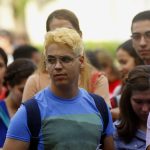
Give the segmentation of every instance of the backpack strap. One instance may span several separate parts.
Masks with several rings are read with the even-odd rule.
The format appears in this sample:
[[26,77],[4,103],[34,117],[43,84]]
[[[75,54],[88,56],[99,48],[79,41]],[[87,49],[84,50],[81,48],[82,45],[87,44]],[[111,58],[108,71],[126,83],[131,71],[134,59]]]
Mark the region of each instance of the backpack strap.
[[1,101],[0,104],[0,118],[7,128],[8,128],[10,120],[9,116],[8,115],[5,110],[5,108],[6,106],[4,101]]
[[31,99],[27,101],[24,103],[23,103],[26,109],[27,115],[27,121],[28,127],[30,131],[31,135],[30,146],[30,150],[37,150],[38,148],[39,134],[41,127],[41,116],[39,108],[37,103],[35,99],[34,100],[34,96],[33,99]]
[[[38,143],[39,139],[39,134],[41,127],[41,117],[39,108],[37,103],[35,99],[34,98],[29,100],[22,104],[25,106],[27,113],[27,123],[32,136],[30,142],[30,150],[37,150]],[[103,144],[103,142],[105,135],[105,131],[107,127],[109,121],[108,110],[107,106],[103,98],[95,94],[91,93],[89,93],[92,98],[93,98],[97,108],[99,111],[102,117],[104,125],[103,126],[103,134],[101,138],[100,144],[104,145]]]
[[108,125],[109,119],[108,108],[106,103],[102,97],[98,95],[91,93],[89,93],[92,98],[93,98],[97,108],[99,111],[102,117],[103,121],[103,134],[101,138],[100,143],[101,144],[103,145],[104,139],[106,134],[105,133],[106,129]]

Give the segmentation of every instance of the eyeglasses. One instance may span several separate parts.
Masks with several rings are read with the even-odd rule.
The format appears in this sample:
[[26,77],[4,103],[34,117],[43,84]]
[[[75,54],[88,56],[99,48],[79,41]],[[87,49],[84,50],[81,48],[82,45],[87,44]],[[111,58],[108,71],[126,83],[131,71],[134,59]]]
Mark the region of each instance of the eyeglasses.
[[58,57],[54,56],[48,56],[47,60],[46,58],[47,63],[53,66],[54,64],[55,66],[58,60],[62,65],[65,65],[72,64],[72,62],[73,62],[75,58],[80,57],[78,56],[74,57],[68,56],[56,56]]
[[138,33],[133,33],[131,36],[131,37],[134,41],[138,41],[137,42],[141,40],[142,36],[143,36],[146,41],[150,41],[150,31],[148,31],[142,34]]

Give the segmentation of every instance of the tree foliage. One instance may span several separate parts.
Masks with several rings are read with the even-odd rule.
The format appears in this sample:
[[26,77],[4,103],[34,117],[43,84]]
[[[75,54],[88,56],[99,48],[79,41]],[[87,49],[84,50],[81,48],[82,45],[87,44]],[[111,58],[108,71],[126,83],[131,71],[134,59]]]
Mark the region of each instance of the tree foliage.
[[[20,32],[20,31],[22,32],[21,30],[26,33],[25,18],[26,17],[25,14],[26,7],[29,1],[30,2],[31,0],[12,0],[8,1],[10,2],[10,5],[13,13],[14,21],[15,22],[17,31]],[[40,8],[42,8],[48,3],[53,1],[55,0],[33,0],[31,1],[34,1],[36,5]],[[0,4],[1,2],[3,0],[0,0]]]

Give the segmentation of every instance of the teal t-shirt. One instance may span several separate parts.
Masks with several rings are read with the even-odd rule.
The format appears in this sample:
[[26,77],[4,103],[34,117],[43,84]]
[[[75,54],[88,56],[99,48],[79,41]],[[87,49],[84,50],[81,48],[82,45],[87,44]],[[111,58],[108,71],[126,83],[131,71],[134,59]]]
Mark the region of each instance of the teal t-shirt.
[[[98,111],[94,101],[92,97],[88,93],[88,92],[83,89],[79,89],[78,94],[71,99],[63,99],[54,95],[51,91],[49,87],[48,87],[35,95],[35,99],[37,100],[41,115],[41,121],[42,123],[40,133],[40,138],[38,148],[38,150],[91,150],[95,150],[99,144],[99,143],[103,129],[103,124],[101,116]],[[16,114],[11,121],[11,123],[7,133],[7,138],[12,138],[23,141],[29,142],[31,135],[27,125],[27,119],[25,107],[22,105]],[[109,124],[106,130],[106,135],[113,135],[113,129],[112,120],[109,112]]]

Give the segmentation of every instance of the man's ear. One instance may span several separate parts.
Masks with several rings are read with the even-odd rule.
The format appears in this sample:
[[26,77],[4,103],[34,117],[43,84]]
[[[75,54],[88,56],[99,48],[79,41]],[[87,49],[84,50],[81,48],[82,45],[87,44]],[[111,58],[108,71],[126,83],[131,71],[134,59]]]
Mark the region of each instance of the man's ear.
[[80,67],[81,69],[84,68],[84,56],[80,56],[79,60],[80,62]]
[[48,68],[47,64],[45,64],[45,68],[48,73]]
[[48,71],[48,66],[46,61],[45,59],[44,64],[45,70]]

